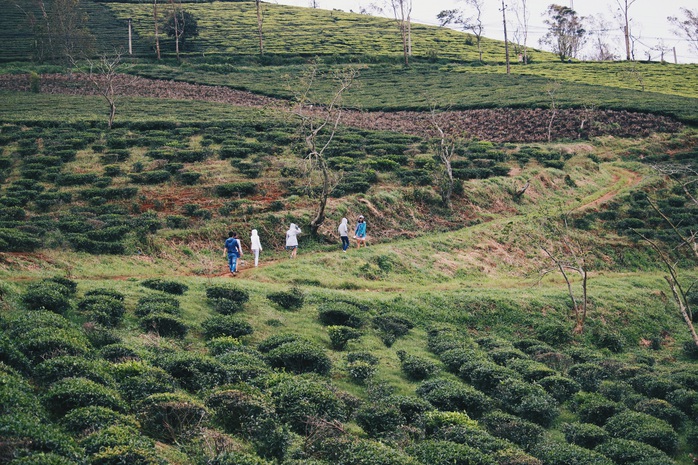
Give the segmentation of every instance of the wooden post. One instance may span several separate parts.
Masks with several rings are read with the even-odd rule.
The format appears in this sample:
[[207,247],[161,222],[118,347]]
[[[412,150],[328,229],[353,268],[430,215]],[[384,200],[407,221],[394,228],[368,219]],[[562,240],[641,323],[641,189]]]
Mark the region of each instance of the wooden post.
[[510,73],[510,65],[509,50],[507,33],[506,20],[506,16],[505,12],[506,6],[503,0],[502,1],[503,24],[505,47],[506,72],[508,76]]
[[674,63],[676,64],[678,63],[677,60],[676,47],[673,47],[673,49]]
[[128,45],[129,55],[132,55],[132,20],[130,17],[128,20]]

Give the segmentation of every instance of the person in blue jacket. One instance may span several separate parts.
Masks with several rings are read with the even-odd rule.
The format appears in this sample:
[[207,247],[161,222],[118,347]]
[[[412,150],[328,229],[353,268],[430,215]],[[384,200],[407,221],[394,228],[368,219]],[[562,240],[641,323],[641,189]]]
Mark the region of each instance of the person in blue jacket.
[[237,234],[231,231],[228,235],[228,239],[225,241],[224,252],[225,256],[227,256],[230,272],[231,274],[236,275],[237,273],[237,262],[238,258],[242,256],[242,251],[240,243],[237,239]]
[[366,244],[366,223],[363,215],[359,215],[356,227],[354,236],[357,242],[357,248],[359,248],[363,245],[365,248]]

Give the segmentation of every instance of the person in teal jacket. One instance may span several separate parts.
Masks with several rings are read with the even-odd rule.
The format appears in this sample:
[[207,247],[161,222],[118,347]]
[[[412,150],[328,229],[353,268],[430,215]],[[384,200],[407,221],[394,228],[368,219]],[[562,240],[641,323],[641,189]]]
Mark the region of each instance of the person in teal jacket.
[[354,236],[357,242],[357,248],[359,248],[363,245],[365,248],[366,244],[366,223],[363,215],[360,215],[355,229],[355,234]]

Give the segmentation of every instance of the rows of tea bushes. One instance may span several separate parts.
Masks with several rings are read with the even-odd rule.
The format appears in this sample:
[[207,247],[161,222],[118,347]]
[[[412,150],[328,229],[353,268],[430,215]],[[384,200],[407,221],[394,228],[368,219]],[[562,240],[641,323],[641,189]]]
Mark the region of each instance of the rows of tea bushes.
[[[315,192],[306,183],[302,160],[305,149],[293,124],[274,121],[253,121],[230,126],[178,127],[164,124],[151,126],[136,125],[106,131],[92,125],[24,126],[5,123],[0,129],[0,251],[32,251],[41,248],[69,248],[90,253],[121,254],[144,250],[149,244],[148,237],[163,228],[182,229],[239,211],[249,214],[273,213],[262,220],[272,230],[285,227],[281,223],[284,207],[293,196],[304,197]],[[387,132],[344,129],[335,136],[325,155],[330,169],[343,174],[331,196],[338,198],[365,193],[380,183],[396,181],[406,189],[424,186],[429,189],[437,183],[442,166],[429,142],[416,137]],[[562,154],[534,147],[514,151],[485,142],[472,142],[461,147],[452,161],[456,197],[463,192],[462,183],[469,180],[509,175],[509,162],[515,160],[522,166],[533,159],[547,167],[561,168],[565,159]]]
[[[252,338],[259,322],[250,323],[248,315],[260,301],[243,288],[209,283],[203,290],[209,313],[198,325],[185,320],[180,296],[201,290],[165,278],[140,281],[128,295],[102,286],[86,290],[72,279],[57,277],[31,282],[16,296],[3,288],[3,294],[15,303],[0,316],[0,435],[4,438],[3,461],[10,464],[165,464],[177,456],[191,464],[453,464],[576,464],[671,465],[698,451],[698,374],[689,363],[672,363],[670,368],[647,353],[620,358],[603,351],[574,345],[554,331],[539,330],[539,339],[503,339],[441,324],[430,325],[424,345],[433,357],[389,347],[415,327],[397,308],[381,311],[354,299],[311,296],[297,288],[265,294],[277,312],[311,312],[330,335],[329,343],[319,343],[285,328],[259,340]],[[412,393],[398,393],[395,386],[380,378],[377,368],[387,362],[352,342],[379,334],[399,362],[402,377]],[[336,383],[337,379],[354,386],[351,394]]]

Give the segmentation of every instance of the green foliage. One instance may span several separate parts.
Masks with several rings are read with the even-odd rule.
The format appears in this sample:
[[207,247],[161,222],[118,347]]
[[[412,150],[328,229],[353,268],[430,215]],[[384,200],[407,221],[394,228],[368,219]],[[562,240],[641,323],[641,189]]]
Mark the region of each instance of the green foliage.
[[148,279],[141,282],[141,285],[148,288],[165,292],[169,294],[182,295],[188,290],[188,286],[181,283],[166,280],[157,278]]
[[423,357],[408,354],[404,351],[401,350],[396,352],[400,361],[401,370],[407,378],[414,381],[418,381],[426,379],[438,373],[439,369],[438,365],[432,361]]
[[247,322],[234,317],[230,315],[215,315],[205,320],[202,324],[203,333],[205,338],[209,339],[228,336],[236,338],[252,334],[254,330],[252,326]]
[[303,305],[305,300],[305,296],[303,292],[300,288],[295,287],[287,291],[272,292],[267,295],[267,299],[284,309],[289,310],[299,310]]
[[625,410],[624,405],[606,398],[599,394],[595,393],[579,392],[574,397],[571,404],[573,410],[578,414],[581,421],[598,425],[602,425],[611,417]]
[[215,187],[215,196],[226,198],[238,198],[243,196],[247,196],[255,194],[257,190],[257,185],[252,182],[237,182],[235,183],[228,183],[219,185]]
[[269,465],[269,462],[259,457],[239,452],[232,451],[230,452],[223,452],[207,462],[208,465]]
[[407,422],[400,409],[392,403],[379,401],[364,404],[358,410],[355,415],[355,419],[357,423],[369,437],[377,438],[388,434],[393,433]]
[[185,337],[189,329],[185,322],[182,319],[167,313],[152,313],[141,318],[140,324],[144,331],[153,332],[163,337],[168,337],[181,338]]
[[645,399],[634,405],[634,410],[643,413],[647,414],[665,421],[671,425],[675,429],[679,430],[687,419],[685,414],[665,400],[657,399]]
[[580,390],[579,384],[575,381],[566,377],[558,375],[553,375],[542,378],[536,382],[541,386],[560,403],[564,402],[571,398],[576,393]]
[[88,316],[91,320],[108,327],[115,327],[122,321],[126,310],[122,299],[115,298],[105,295],[90,295],[78,302],[78,308],[83,311],[87,312]]
[[440,410],[447,411],[465,412],[470,416],[474,418],[479,418],[486,412],[490,411],[494,405],[494,401],[482,392],[468,385],[461,383],[445,379],[435,379],[422,382],[418,387],[416,391],[417,395],[431,403],[434,407]]
[[338,465],[353,465],[357,464],[374,465],[418,465],[419,461],[399,450],[382,443],[367,440],[345,441],[336,440],[336,442],[328,441],[326,447],[333,450],[333,453],[329,454],[328,460],[332,463]]
[[27,308],[31,310],[46,310],[60,314],[64,314],[71,308],[70,293],[66,287],[53,281],[45,280],[32,283],[28,286],[22,297],[22,301]]
[[209,415],[207,410],[203,404],[195,398],[182,393],[162,393],[151,395],[139,403],[139,413],[138,417],[144,432],[154,439],[172,443],[194,437],[205,424]]
[[571,464],[582,465],[615,465],[612,460],[597,452],[572,444],[554,442],[550,440],[540,442],[536,447],[536,456],[542,459],[545,464],[556,465],[567,465]]
[[166,371],[179,382],[182,387],[192,392],[196,392],[202,389],[209,389],[215,386],[222,384],[227,381],[228,375],[226,367],[218,360],[212,357],[190,352],[175,352],[161,356],[156,363]]
[[607,441],[610,437],[608,432],[599,426],[588,423],[564,423],[562,429],[566,440],[570,443],[589,449],[593,449],[598,445]]
[[226,299],[241,305],[245,303],[249,300],[249,292],[234,286],[212,286],[207,288],[206,289],[206,295],[208,299]]
[[578,383],[583,390],[591,392],[597,391],[599,386],[602,381],[609,378],[609,373],[596,363],[582,363],[573,366],[568,370],[568,375]]
[[491,434],[497,437],[508,440],[520,446],[525,450],[536,450],[537,445],[543,436],[545,429],[537,424],[522,419],[517,416],[498,411],[494,411],[484,415],[480,421],[487,429]]
[[645,443],[657,448],[671,455],[675,453],[678,447],[678,435],[671,426],[667,422],[643,413],[628,411],[624,411],[610,418],[604,427],[614,437],[624,439],[633,440]]
[[51,386],[43,398],[45,404],[48,410],[55,416],[62,416],[71,410],[82,407],[97,406],[105,407],[117,411],[124,411],[126,407],[119,394],[114,390],[90,380],[83,378],[68,378],[58,381]]
[[3,451],[6,457],[29,455],[33,453],[44,453],[49,454],[49,460],[55,460],[56,455],[69,460],[71,464],[79,461],[82,455],[74,439],[52,423],[37,421],[35,417],[22,414],[0,416],[0,436],[6,440],[6,447]]
[[550,426],[558,414],[558,405],[555,399],[551,396],[540,386],[515,379],[509,379],[498,386],[495,391],[494,397],[498,399],[504,409],[510,413],[517,415],[526,420],[532,421],[546,427]]
[[66,378],[78,377],[88,379],[97,383],[105,385],[112,385],[114,381],[109,372],[109,365],[103,361],[95,361],[87,359],[83,357],[69,356],[58,356],[45,361],[36,366],[34,372],[35,378],[40,382],[47,385]]
[[105,407],[97,406],[89,406],[74,409],[66,414],[60,421],[61,426],[71,433],[82,435],[89,434],[109,426],[118,426],[136,428],[140,426],[134,417],[125,415]]
[[470,446],[441,440],[425,440],[407,449],[409,453],[423,463],[438,465],[496,465],[495,460],[482,452]]
[[270,350],[266,355],[266,359],[270,366],[274,368],[286,370],[296,374],[314,372],[323,375],[330,373],[332,365],[330,358],[325,353],[322,348],[312,343],[304,341],[292,341],[280,345]]
[[333,350],[341,351],[345,349],[350,341],[359,339],[362,335],[362,331],[346,326],[333,325],[327,327],[328,334],[330,339],[330,345]]
[[625,465],[640,463],[660,465],[670,465],[675,463],[672,459],[663,452],[654,447],[641,442],[630,440],[612,438],[597,446],[594,450],[613,460],[616,464]]
[[318,308],[318,317],[321,323],[327,326],[346,326],[358,329],[364,325],[365,319],[360,310],[354,305],[344,302],[328,302],[321,304]]
[[401,315],[394,313],[384,313],[373,318],[372,323],[373,327],[377,329],[382,340],[387,347],[391,347],[394,342],[400,337],[405,336],[414,326],[413,322]]

